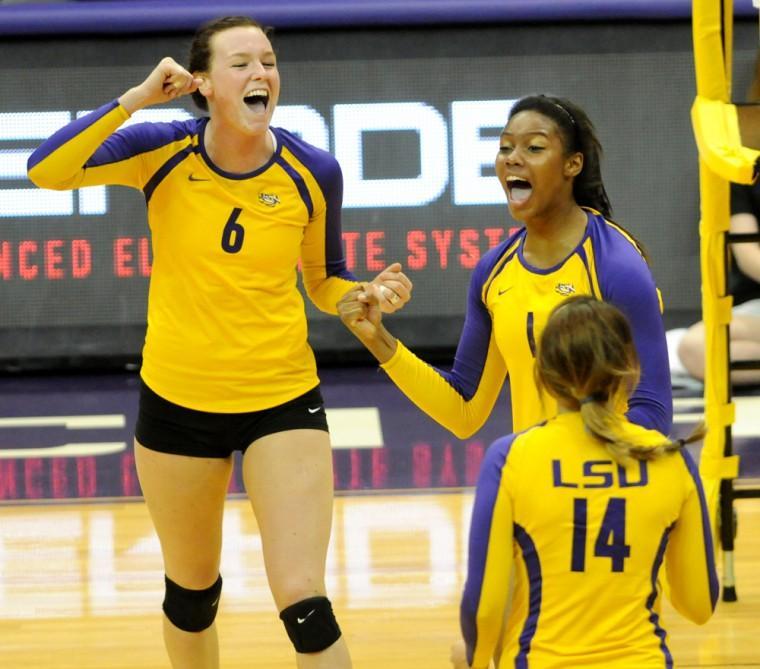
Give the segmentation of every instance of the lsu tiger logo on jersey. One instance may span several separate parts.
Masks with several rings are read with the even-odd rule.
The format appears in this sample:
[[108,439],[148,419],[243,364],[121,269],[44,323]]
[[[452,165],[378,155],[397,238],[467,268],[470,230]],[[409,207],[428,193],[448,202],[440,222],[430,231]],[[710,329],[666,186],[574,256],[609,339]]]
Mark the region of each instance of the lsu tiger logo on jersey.
[[278,195],[265,193],[259,193],[258,200],[263,204],[269,207],[274,207],[281,203]]
[[576,290],[572,283],[558,283],[555,287],[555,291],[559,294],[564,296],[568,296],[574,294]]

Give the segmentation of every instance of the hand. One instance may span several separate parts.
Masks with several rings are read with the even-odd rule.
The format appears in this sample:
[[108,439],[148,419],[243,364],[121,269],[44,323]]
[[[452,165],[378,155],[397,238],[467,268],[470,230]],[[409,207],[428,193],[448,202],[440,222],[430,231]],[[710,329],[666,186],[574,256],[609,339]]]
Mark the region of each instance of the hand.
[[376,335],[382,319],[381,312],[376,294],[367,290],[368,284],[362,284],[362,286],[353,289],[346,293],[337,304],[338,314],[344,324],[361,340],[365,341]]
[[397,350],[397,341],[385,328],[382,323],[382,314],[378,301],[376,293],[367,289],[370,284],[364,284],[347,292],[337,304],[338,314],[342,321],[376,358],[382,364],[391,359]]
[[119,99],[120,104],[131,114],[138,110],[148,106],[167,102],[197,90],[203,80],[194,76],[170,57],[164,57],[143,82],[124,93]]
[[454,643],[451,647],[450,661],[451,661],[453,669],[470,669],[470,666],[467,661],[465,642],[461,639]]
[[402,308],[410,299],[413,285],[409,278],[401,271],[402,267],[400,263],[392,263],[372,280],[367,289],[367,293],[374,294],[382,313],[392,313]]

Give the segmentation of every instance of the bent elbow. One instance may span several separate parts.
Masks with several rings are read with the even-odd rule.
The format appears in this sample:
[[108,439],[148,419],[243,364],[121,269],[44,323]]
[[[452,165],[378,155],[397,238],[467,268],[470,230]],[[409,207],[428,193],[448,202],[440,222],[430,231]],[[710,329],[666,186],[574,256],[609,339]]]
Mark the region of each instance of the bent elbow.
[[663,434],[669,434],[672,429],[673,415],[672,405],[669,407],[659,403],[656,403],[648,408],[651,424],[650,429],[654,429],[659,431]]
[[331,315],[335,315],[337,311],[335,305],[330,305],[324,297],[324,293],[319,290],[319,284],[315,285],[304,282],[304,288],[307,295],[312,304],[320,311]]
[[67,190],[67,185],[59,180],[54,179],[49,175],[41,171],[33,168],[27,170],[27,178],[37,187],[50,190]]
[[692,616],[690,617],[691,621],[698,625],[703,625],[707,623],[711,618],[715,609],[709,608],[711,609],[704,609],[697,612]]
[[627,413],[628,420],[633,423],[649,429],[653,429],[665,434],[669,434],[672,428],[673,411],[664,405],[659,403],[651,404],[632,405]]
[[455,419],[457,423],[447,428],[459,439],[462,440],[472,437],[486,422],[487,416],[481,417],[478,412],[471,410],[471,407],[465,406],[464,410],[458,414],[458,419]]
[[39,188],[48,188],[47,182],[39,173],[32,169],[27,169],[27,177],[33,184]]
[[698,625],[703,625],[709,621],[712,616],[716,606],[711,602],[693,602],[690,604],[683,602],[672,601],[676,609],[679,613],[690,621]]
[[39,157],[37,155],[37,150],[28,157],[26,168],[27,178],[36,186],[42,188],[48,188],[48,182],[43,171],[38,168],[40,161]]
[[468,438],[472,436],[477,432],[478,426],[468,425],[464,425],[451,428],[451,431],[458,439],[463,440]]
[[31,154],[27,161],[27,177],[37,187],[56,191],[71,190],[79,187],[84,168],[72,167],[70,163],[65,163],[60,160],[51,158],[38,150]]

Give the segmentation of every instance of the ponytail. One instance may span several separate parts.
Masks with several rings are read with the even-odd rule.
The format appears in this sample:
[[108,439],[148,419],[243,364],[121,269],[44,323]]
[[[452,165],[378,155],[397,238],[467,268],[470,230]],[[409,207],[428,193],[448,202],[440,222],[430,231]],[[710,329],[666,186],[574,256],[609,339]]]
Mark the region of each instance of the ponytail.
[[579,406],[580,413],[584,424],[589,433],[603,443],[615,462],[625,466],[632,460],[641,460],[650,461],[679,451],[687,444],[701,440],[705,434],[705,423],[700,423],[686,438],[675,440],[666,439],[661,443],[654,446],[636,443],[630,440],[630,435],[625,435],[622,428],[626,422],[625,417],[604,401],[590,401],[580,400]]
[[630,327],[624,315],[614,306],[589,296],[573,296],[557,306],[549,317],[537,350],[535,369],[536,383],[565,406],[579,411],[586,429],[605,446],[616,462],[624,465],[632,460],[651,460],[679,450],[686,444],[702,439],[705,431],[702,424],[685,439],[671,440],[664,438],[662,443],[653,446],[649,436],[646,442],[637,443],[635,435],[627,427],[629,423],[621,410],[639,380],[640,368]]

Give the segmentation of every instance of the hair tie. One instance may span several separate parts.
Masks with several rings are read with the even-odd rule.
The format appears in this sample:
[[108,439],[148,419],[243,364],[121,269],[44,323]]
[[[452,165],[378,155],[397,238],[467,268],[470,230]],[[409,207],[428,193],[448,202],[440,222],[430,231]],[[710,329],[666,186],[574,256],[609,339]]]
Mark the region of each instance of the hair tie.
[[603,402],[607,400],[607,396],[603,393],[593,393],[579,400],[580,405],[598,402]]

